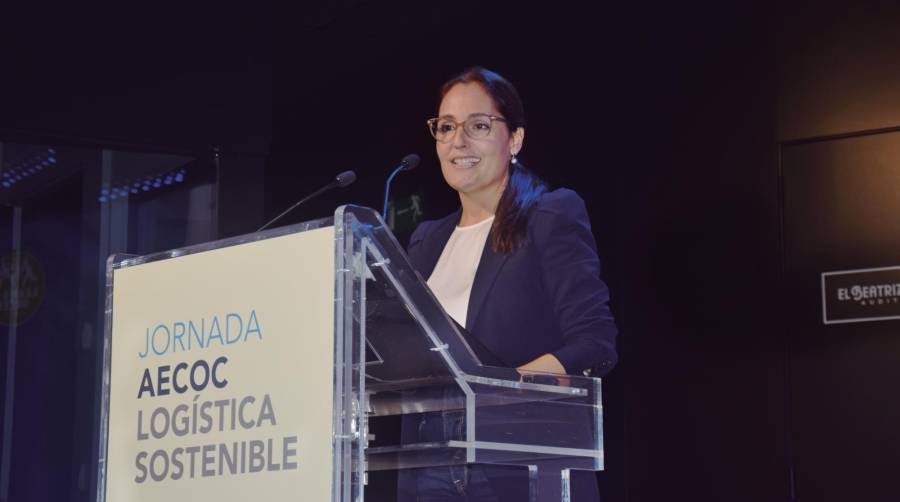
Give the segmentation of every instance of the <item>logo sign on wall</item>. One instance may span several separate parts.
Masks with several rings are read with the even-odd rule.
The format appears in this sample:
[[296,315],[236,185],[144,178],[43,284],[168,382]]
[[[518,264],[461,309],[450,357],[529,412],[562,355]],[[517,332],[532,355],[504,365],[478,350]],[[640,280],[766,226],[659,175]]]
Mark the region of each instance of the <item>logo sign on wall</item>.
[[821,274],[823,309],[823,323],[828,324],[900,319],[900,266],[827,272]]

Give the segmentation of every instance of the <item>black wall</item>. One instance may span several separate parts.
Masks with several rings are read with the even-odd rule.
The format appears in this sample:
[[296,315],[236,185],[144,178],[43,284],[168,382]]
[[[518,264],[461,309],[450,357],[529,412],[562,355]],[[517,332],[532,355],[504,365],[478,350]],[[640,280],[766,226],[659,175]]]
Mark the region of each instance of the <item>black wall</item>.
[[120,145],[189,150],[208,149],[215,145],[230,151],[267,154],[271,135],[271,16],[264,2],[254,6],[221,4],[212,9],[179,5],[100,5],[48,4],[44,2],[16,2],[4,7],[4,28],[0,37],[2,80],[0,84],[0,127],[7,141],[30,134],[44,139],[57,136],[64,141],[101,142],[106,146]]
[[900,80],[900,37],[896,28],[900,12],[900,6],[891,1],[866,0],[857,2],[790,2],[776,9],[778,42],[778,140],[783,141],[798,140],[900,126],[900,95],[897,91]]
[[[803,500],[895,500],[900,492],[895,486],[893,465],[900,449],[900,431],[893,425],[900,420],[899,392],[895,384],[900,376],[896,319],[842,324],[823,324],[821,272],[897,266],[900,253],[900,226],[895,216],[900,210],[896,187],[900,181],[900,131],[786,145],[782,150],[784,213],[785,298],[791,307],[785,319],[789,349],[788,381],[792,455],[798,497]],[[869,307],[855,302],[863,316],[874,317]]]
[[790,456],[797,500],[896,500],[900,494],[895,485],[893,468],[900,453],[900,437],[894,425],[900,413],[897,397],[897,320],[835,325],[823,325],[819,280],[821,272],[891,266],[900,264],[900,244],[896,219],[898,203],[896,186],[900,186],[900,137],[895,131],[900,125],[900,33],[896,29],[900,8],[895,2],[867,2],[797,5],[781,9],[779,19],[778,130],[782,200],[784,274],[782,279],[786,349]]

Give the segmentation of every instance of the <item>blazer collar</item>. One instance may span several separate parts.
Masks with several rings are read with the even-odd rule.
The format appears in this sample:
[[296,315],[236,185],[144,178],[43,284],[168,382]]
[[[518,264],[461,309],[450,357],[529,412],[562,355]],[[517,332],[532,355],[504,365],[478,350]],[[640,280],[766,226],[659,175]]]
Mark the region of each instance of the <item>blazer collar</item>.
[[425,280],[430,277],[456,225],[459,221],[461,214],[461,208],[453,213],[435,223],[435,227],[430,236],[422,243],[425,244],[422,254],[421,263],[417,264],[420,272]]
[[490,232],[484,247],[471,290],[467,309],[466,324],[466,329],[471,332],[475,322],[501,269],[508,259],[509,255],[494,252],[491,246],[492,232]]
[[[484,246],[472,287],[468,304],[465,328],[470,332],[476,320],[500,271],[510,255],[495,253],[491,247],[492,230]],[[426,239],[428,246],[423,249],[421,263],[417,264],[420,271],[426,280],[430,277],[448,241],[461,217],[461,209],[436,222],[430,237]]]

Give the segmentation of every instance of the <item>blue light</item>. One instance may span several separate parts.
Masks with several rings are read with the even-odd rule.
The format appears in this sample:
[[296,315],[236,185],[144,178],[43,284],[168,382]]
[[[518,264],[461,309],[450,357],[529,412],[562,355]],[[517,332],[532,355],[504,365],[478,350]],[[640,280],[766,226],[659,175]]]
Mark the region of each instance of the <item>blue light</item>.
[[7,182],[3,182],[3,186],[6,188],[9,188],[11,185],[11,183]]
[[53,148],[49,148],[48,147],[47,152],[51,154],[55,154],[56,152],[57,151]]
[[51,164],[55,164],[57,162],[55,158],[56,157],[50,157],[47,159]]
[[[183,182],[185,178],[186,170],[182,168],[176,171],[172,171],[156,176],[152,176],[142,179],[128,181],[119,186],[102,186],[98,200],[105,202],[121,198],[127,199],[131,195],[150,191],[154,188],[160,188],[164,185],[168,186],[174,183],[179,183]],[[14,172],[4,172],[3,176],[8,178],[20,176]],[[15,183],[14,179],[8,179],[9,186]],[[34,174],[34,169],[30,169],[29,173]],[[52,158],[47,161],[56,162]],[[39,169],[41,165],[34,167]],[[26,172],[24,176],[29,175]]]

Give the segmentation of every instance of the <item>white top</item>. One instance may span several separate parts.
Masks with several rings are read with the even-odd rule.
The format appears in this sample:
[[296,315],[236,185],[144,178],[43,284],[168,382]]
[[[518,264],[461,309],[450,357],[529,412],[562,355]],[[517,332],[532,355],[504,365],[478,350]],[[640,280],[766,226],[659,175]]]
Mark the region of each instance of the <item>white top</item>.
[[461,325],[466,325],[468,303],[475,275],[495,216],[491,217],[476,224],[463,227],[457,226],[448,241],[427,283],[447,313]]

